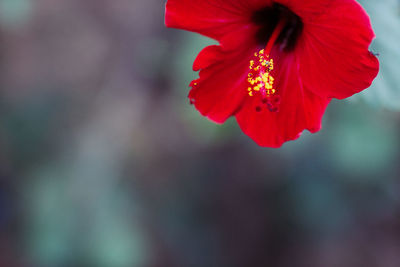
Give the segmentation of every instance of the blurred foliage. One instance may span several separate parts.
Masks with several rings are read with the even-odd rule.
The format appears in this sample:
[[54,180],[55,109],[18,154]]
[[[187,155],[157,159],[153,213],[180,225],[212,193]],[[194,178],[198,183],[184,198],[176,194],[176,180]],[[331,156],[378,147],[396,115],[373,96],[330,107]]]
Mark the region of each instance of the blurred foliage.
[[14,28],[15,27],[20,27],[30,19],[32,10],[32,0],[0,0],[0,23],[8,27]]
[[400,11],[400,0],[359,0],[367,11],[371,18],[371,22],[376,33],[376,37],[370,49],[375,53],[379,54],[380,66],[380,72],[372,87],[359,94],[366,99],[368,103],[379,108],[400,109],[400,77],[399,73],[400,51],[398,43],[400,39]]

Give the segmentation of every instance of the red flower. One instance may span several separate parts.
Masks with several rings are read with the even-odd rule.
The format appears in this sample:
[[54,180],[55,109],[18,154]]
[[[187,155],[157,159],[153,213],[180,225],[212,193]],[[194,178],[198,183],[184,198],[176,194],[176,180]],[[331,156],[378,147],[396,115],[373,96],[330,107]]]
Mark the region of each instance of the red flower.
[[200,78],[192,82],[189,98],[201,114],[218,123],[222,123],[233,114],[243,131],[261,146],[279,147],[286,141],[297,139],[305,128],[314,134],[321,129],[321,119],[326,108],[332,98],[344,99],[369,87],[379,71],[379,61],[368,49],[374,36],[368,16],[359,4],[353,0],[167,0],[165,21],[166,26],[193,31],[218,40],[220,44],[206,47],[198,54],[192,69],[199,71]]

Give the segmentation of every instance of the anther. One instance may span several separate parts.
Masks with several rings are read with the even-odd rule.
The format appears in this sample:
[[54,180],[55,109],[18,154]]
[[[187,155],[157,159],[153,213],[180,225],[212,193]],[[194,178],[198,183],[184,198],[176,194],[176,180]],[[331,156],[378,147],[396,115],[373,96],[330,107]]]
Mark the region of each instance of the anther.
[[277,90],[274,87],[274,79],[271,74],[274,67],[274,63],[273,59],[270,59],[268,54],[265,54],[265,50],[263,49],[255,53],[256,57],[255,60],[250,60],[250,69],[247,80],[249,85],[247,89],[249,96],[253,96],[260,93],[263,100],[263,104],[267,102],[269,98],[275,95]]
[[[267,104],[268,109],[272,112],[277,112],[279,107],[275,106],[280,103],[280,97],[276,95],[277,90],[274,87],[274,79],[271,73],[274,69],[274,60],[270,57],[270,53],[272,48],[283,29],[286,23],[286,19],[281,19],[272,33],[270,38],[265,48],[259,51],[254,53],[254,59],[250,59],[249,69],[250,69],[247,80],[249,84],[248,91],[249,96],[254,96],[257,92],[257,94],[261,94],[261,100],[263,104]],[[257,106],[255,111],[260,112],[261,111],[261,107]]]

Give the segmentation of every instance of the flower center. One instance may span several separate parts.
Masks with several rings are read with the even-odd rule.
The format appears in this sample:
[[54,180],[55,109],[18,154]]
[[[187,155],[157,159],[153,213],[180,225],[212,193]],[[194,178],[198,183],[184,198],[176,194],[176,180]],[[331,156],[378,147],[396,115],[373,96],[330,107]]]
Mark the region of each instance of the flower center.
[[[254,54],[254,59],[250,60],[250,63],[248,77],[248,84],[249,82],[248,92],[249,96],[253,96],[257,93],[261,95],[261,103],[266,105],[268,110],[272,112],[276,112],[280,109],[278,107],[280,100],[280,98],[274,86],[274,79],[270,72],[274,69],[274,62],[272,58],[267,54],[265,48]],[[255,111],[259,112],[262,111],[261,106],[257,106]]]
[[278,25],[282,20],[286,20],[285,21],[284,25],[276,40],[276,44],[280,45],[281,50],[288,52],[292,51],[295,47],[298,39],[303,31],[303,23],[300,17],[286,7],[277,3],[275,3],[270,6],[264,8],[253,13],[252,20],[253,23],[260,27],[255,37],[257,41],[261,46],[265,46],[270,39],[274,31]]
[[256,37],[260,45],[266,47],[255,53],[253,58],[250,61],[248,77],[249,86],[248,91],[249,96],[253,96],[260,93],[261,99],[260,106],[256,106],[256,112],[262,111],[261,105],[265,104],[267,108],[270,112],[279,112],[280,97],[279,93],[274,86],[274,79],[271,73],[274,68],[274,60],[270,57],[270,53],[274,45],[279,44],[282,51],[288,52],[294,49],[297,40],[302,30],[303,26],[301,19],[287,8],[276,3],[271,6],[263,9],[254,13],[253,18],[253,22],[261,26]]
[[[273,32],[265,48],[254,54],[255,59],[251,59],[249,68],[250,70],[248,74],[248,82],[250,86],[248,88],[248,92],[249,96],[253,96],[257,92],[261,94],[261,102],[267,105],[268,110],[272,112],[276,112],[279,110],[278,106],[280,102],[280,98],[279,95],[276,95],[277,90],[274,87],[274,79],[271,73],[274,68],[274,62],[272,58],[270,58],[270,52],[277,39],[285,25],[286,21],[285,19],[282,19],[276,27]],[[261,106],[257,106],[255,111],[259,112],[262,110]]]

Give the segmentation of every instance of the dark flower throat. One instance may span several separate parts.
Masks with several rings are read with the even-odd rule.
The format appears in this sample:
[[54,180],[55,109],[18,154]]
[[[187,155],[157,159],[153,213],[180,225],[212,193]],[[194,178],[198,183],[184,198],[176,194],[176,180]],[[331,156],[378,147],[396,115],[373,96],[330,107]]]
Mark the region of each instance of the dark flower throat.
[[254,24],[261,26],[256,35],[257,42],[261,45],[265,46],[270,38],[274,30],[277,26],[280,21],[284,19],[285,24],[275,43],[275,44],[280,46],[283,51],[288,52],[294,50],[297,41],[302,32],[303,28],[303,23],[300,17],[286,7],[275,2],[272,6],[269,6],[257,11],[253,13],[252,20]]

